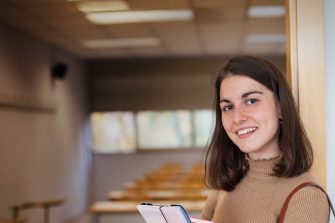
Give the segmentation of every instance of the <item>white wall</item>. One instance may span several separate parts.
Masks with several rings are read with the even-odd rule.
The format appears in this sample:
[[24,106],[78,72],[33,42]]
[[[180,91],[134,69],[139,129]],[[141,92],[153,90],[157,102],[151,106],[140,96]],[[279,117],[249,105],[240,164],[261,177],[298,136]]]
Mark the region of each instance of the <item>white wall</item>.
[[[0,95],[3,99],[16,97],[25,102],[36,103],[40,99],[42,104],[54,102],[55,111],[47,111],[27,110],[19,108],[13,108],[0,105],[0,155],[0,219],[10,217],[9,206],[29,201],[64,198],[66,199],[66,203],[60,207],[55,208],[51,210],[51,223],[57,223],[68,222],[85,211],[87,202],[89,154],[82,139],[84,134],[83,129],[87,115],[86,92],[86,79],[85,68],[79,60],[72,56],[5,26],[0,24]],[[68,63],[69,67],[67,78],[62,81],[53,81],[50,75],[50,63],[59,60]],[[33,210],[22,213],[29,216],[29,222],[40,223],[43,219],[41,210]]]
[[[325,25],[325,57],[326,79],[326,106],[327,135],[327,189],[333,203],[335,202],[335,173],[334,175],[335,167],[335,114],[335,102],[334,98],[335,94],[335,45],[334,41],[335,37],[335,1],[331,0],[325,0],[324,3]],[[334,217],[331,222],[333,223],[335,222]]]

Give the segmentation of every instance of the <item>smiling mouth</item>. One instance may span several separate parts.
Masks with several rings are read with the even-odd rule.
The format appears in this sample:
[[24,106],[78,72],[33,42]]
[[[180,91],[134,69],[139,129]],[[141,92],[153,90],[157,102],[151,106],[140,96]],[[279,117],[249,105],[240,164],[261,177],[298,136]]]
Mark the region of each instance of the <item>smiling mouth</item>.
[[236,134],[239,136],[243,136],[249,134],[247,133],[251,133],[255,131],[256,129],[256,127],[250,127],[252,128],[248,128],[237,131]]

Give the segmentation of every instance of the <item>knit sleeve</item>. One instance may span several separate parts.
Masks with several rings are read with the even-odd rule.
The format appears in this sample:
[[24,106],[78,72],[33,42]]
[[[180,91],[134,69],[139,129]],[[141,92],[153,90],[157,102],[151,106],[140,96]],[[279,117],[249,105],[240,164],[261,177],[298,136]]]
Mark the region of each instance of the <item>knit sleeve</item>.
[[206,201],[204,209],[202,211],[201,215],[201,219],[207,220],[211,220],[213,216],[217,201],[219,195],[219,191],[211,191]]
[[285,218],[284,223],[297,223],[301,222],[308,223],[316,223],[314,222],[323,223],[329,223],[329,211],[330,211],[328,202],[327,197],[320,189],[313,187],[306,187],[295,194],[289,204]]

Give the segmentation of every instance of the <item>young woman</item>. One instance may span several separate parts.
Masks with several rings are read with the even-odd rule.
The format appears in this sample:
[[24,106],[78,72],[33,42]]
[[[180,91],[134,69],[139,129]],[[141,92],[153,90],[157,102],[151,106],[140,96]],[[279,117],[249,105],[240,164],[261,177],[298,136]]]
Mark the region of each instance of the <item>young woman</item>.
[[[217,223],[264,223],[275,223],[277,219],[284,201],[287,196],[295,187],[304,182],[315,181],[308,172],[313,164],[313,154],[310,142],[305,132],[290,90],[283,74],[272,64],[265,59],[249,56],[241,56],[229,59],[219,73],[216,82],[216,122],[214,132],[206,154],[206,178],[208,186],[214,189],[209,196],[202,214],[202,218]],[[284,221],[290,223],[310,222],[324,223],[329,221],[329,206],[326,195],[318,188],[310,186],[302,189],[295,194],[290,202]]]

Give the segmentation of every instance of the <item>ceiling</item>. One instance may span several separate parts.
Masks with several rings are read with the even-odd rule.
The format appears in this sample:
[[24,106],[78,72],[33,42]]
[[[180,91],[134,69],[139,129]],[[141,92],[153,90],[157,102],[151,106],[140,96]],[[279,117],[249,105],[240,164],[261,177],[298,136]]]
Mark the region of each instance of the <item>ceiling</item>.
[[[265,35],[285,34],[285,17],[267,18],[250,18],[247,14],[248,7],[255,5],[284,5],[284,0],[126,0],[131,10],[176,9],[192,9],[195,17],[189,21],[130,23],[126,24],[96,25],[87,20],[83,12],[79,11],[76,5],[79,2],[62,0],[0,0],[0,22],[16,28],[46,42],[60,47],[83,58],[89,59],[112,58],[168,57],[201,56],[226,55],[245,53],[250,54],[273,55],[285,55],[285,42],[265,43],[248,43],[246,39],[248,35],[260,34]],[[87,40],[104,39],[135,38],[137,37],[154,37],[160,40],[159,46],[149,47],[128,47],[93,49],[84,47],[82,43]]]

